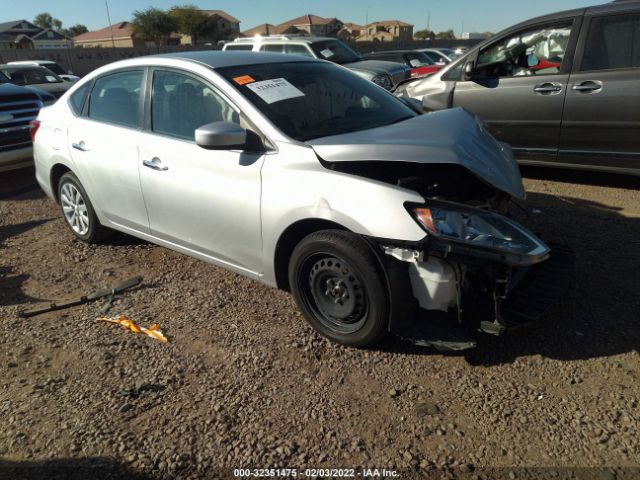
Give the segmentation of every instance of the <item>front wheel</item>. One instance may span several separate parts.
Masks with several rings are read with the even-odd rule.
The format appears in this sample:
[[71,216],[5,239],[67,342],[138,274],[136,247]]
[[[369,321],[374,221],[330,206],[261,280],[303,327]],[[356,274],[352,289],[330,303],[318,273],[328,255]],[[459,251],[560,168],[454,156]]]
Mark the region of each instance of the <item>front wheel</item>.
[[292,292],[297,304],[311,325],[322,335],[336,342],[352,346],[366,346],[376,342],[388,332],[389,301],[385,286],[385,278],[375,254],[367,243],[357,235],[337,230],[326,230],[313,233],[306,237],[297,245],[292,254],[289,265],[289,280]]

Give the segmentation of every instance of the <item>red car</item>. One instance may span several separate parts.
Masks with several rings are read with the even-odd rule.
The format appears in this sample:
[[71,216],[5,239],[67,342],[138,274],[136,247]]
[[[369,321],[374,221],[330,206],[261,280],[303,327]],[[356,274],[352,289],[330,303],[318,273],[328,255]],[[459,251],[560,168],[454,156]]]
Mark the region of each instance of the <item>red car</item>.
[[395,50],[391,51],[375,52],[363,55],[363,58],[370,60],[381,60],[401,63],[411,68],[411,77],[415,78],[425,76],[436,72],[443,68],[443,65],[438,65],[436,61],[426,53],[413,50]]

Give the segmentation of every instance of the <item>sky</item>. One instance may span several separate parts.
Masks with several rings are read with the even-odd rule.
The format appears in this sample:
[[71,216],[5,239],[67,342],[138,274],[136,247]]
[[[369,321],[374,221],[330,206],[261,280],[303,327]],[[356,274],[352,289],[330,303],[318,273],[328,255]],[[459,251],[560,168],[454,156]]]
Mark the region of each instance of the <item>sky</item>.
[[[113,23],[131,19],[133,11],[146,9],[151,6],[166,9],[177,4],[193,4],[202,9],[221,9],[241,20],[240,29],[245,30],[263,23],[275,24],[309,13],[325,17],[336,17],[342,21],[363,24],[368,21],[398,19],[415,25],[415,31],[428,27],[437,32],[452,28],[457,35],[463,32],[495,32],[532,17],[561,10],[597,5],[606,2],[603,0],[395,0],[215,0],[107,0]],[[91,30],[102,28],[108,25],[105,0],[0,0],[0,4],[12,6],[0,9],[0,22],[24,19],[31,21],[38,13],[47,12],[63,22],[63,28],[78,24],[85,24]]]

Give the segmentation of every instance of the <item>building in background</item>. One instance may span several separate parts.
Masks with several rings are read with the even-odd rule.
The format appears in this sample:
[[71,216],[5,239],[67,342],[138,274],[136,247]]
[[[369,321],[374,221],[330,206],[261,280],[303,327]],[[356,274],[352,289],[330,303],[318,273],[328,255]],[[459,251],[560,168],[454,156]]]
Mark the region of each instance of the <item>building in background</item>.
[[73,44],[72,40],[64,35],[51,29],[44,29],[26,20],[17,20],[9,22],[0,23],[0,49],[26,49],[35,48],[39,49],[56,48],[70,48]]
[[136,47],[145,47],[146,43],[144,39],[138,36],[134,33],[132,24],[126,21],[122,21],[98,30],[86,32],[73,38],[75,47],[94,48],[108,48],[115,47],[119,48]]
[[[240,25],[241,21],[226,12],[222,10],[199,10],[203,13],[214,18],[214,27],[209,34],[204,34],[196,40],[198,44],[212,45],[221,40],[231,40],[243,35],[240,31]],[[180,35],[180,44],[187,45],[193,45],[190,35]]]
[[410,41],[413,39],[413,30],[414,26],[408,23],[397,20],[386,20],[370,23],[369,23],[363,33],[356,39],[359,41],[393,41],[397,40]]
[[326,18],[311,14],[307,14],[284,22],[278,25],[278,27],[293,27],[312,36],[317,36],[321,37],[326,36],[337,36],[337,33],[343,28],[343,22],[336,18]]
[[337,33],[337,37],[341,40],[347,42],[356,41],[365,31],[367,27],[353,23],[344,23],[342,29]]
[[291,25],[275,25],[266,23],[241,32],[241,36],[246,37],[262,36],[283,35],[289,34],[296,35],[303,35],[307,32],[302,31]]

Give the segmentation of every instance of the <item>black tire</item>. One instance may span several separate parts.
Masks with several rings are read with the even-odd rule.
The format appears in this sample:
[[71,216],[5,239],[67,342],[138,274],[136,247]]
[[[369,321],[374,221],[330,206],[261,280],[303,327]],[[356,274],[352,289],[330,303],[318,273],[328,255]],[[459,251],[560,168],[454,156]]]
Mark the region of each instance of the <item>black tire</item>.
[[[77,177],[71,172],[67,172],[61,176],[58,186],[58,198],[65,222],[75,237],[87,243],[94,243],[106,237],[111,232],[100,224],[87,194]],[[65,209],[69,207],[69,191],[79,194],[71,201],[80,207],[74,212],[77,218],[81,213],[82,220],[76,220],[83,223],[74,223],[69,217]]]
[[375,254],[365,240],[352,233],[336,230],[325,230],[310,234],[296,246],[290,258],[288,275],[292,293],[298,306],[314,329],[327,338],[342,344],[359,347],[368,346],[378,341],[388,332],[389,312],[389,304],[385,278]]

